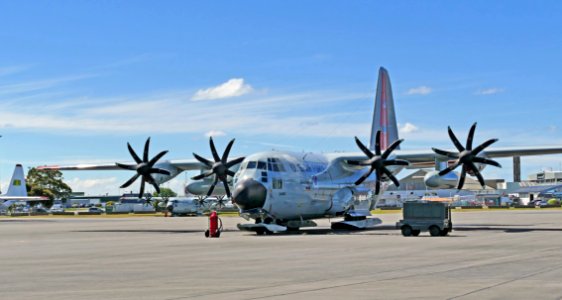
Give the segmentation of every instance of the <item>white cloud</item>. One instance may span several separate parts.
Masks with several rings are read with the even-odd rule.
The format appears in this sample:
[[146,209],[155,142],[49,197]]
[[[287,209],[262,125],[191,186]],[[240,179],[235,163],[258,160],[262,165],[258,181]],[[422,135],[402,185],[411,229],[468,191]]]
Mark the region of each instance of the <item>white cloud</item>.
[[245,84],[243,78],[232,78],[226,82],[214,87],[209,88],[205,89],[199,90],[193,95],[192,100],[207,100],[220,99],[240,96],[251,93],[253,89],[249,84]]
[[426,95],[431,93],[432,92],[432,88],[425,86],[418,86],[420,87],[410,88],[406,93],[406,95]]
[[97,178],[83,179],[76,177],[65,181],[72,189],[74,191],[78,192],[82,192],[86,191],[91,195],[96,194],[98,195],[107,193],[110,189],[110,186],[113,190],[113,188],[119,185],[116,177],[101,178]]
[[205,133],[206,138],[207,137],[215,137],[224,136],[227,134],[223,131],[219,130],[212,130]]
[[505,90],[501,88],[497,88],[495,87],[493,88],[481,89],[475,92],[477,93],[474,94],[479,95],[491,95],[503,92]]
[[20,65],[16,66],[12,66],[4,67],[0,67],[0,76],[4,76],[13,74],[21,72],[26,70],[30,68],[30,66],[28,65]]
[[403,125],[404,126],[399,126],[399,129],[400,133],[411,133],[419,130],[419,128],[413,124],[408,122]]

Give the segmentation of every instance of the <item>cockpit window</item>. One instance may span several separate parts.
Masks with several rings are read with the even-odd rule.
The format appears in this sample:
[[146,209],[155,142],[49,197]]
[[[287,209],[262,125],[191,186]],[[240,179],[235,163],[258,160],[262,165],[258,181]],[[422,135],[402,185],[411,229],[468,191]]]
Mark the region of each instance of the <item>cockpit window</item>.
[[256,167],[256,163],[255,161],[252,161],[248,162],[247,168],[250,169],[255,169]]
[[266,163],[262,161],[258,161],[257,166],[258,170],[259,169],[265,170],[266,168]]
[[280,160],[276,158],[268,158],[268,170],[278,172],[285,172],[284,166]]

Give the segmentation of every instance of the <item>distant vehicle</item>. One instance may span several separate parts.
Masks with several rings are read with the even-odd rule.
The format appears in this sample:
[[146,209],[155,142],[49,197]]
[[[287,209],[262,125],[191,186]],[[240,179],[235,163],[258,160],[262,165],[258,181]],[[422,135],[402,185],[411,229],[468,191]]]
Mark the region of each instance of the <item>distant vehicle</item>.
[[193,196],[187,197],[173,197],[169,199],[167,203],[166,208],[171,214],[172,216],[176,216],[195,215],[216,206],[217,198],[213,197],[204,198]]
[[88,210],[88,212],[93,213],[103,213],[106,212],[102,209],[97,207],[90,207]]
[[431,236],[446,236],[452,229],[451,209],[446,203],[438,202],[416,202],[404,202],[403,219],[396,223],[396,227],[401,230],[402,234],[405,236],[418,236],[421,231],[429,231]]
[[53,205],[50,210],[51,213],[56,213],[63,212],[66,210],[60,205]]

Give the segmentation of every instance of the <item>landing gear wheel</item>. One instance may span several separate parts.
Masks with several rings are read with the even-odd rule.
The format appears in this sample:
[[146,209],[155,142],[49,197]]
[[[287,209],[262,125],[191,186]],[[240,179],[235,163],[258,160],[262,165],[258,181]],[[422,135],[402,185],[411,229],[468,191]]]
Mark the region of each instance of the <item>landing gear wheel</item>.
[[401,227],[401,229],[402,235],[408,237],[406,236],[411,236],[413,234],[413,230],[411,226],[407,225],[405,225]]
[[442,231],[441,229],[440,235],[443,236],[447,236],[449,232],[449,230],[447,229],[443,229]]
[[419,230],[412,230],[412,235],[415,236],[419,236],[419,235],[421,231]]
[[438,226],[437,226],[433,225],[429,227],[429,231],[430,235],[435,237],[436,236],[441,236],[441,228],[440,230]]

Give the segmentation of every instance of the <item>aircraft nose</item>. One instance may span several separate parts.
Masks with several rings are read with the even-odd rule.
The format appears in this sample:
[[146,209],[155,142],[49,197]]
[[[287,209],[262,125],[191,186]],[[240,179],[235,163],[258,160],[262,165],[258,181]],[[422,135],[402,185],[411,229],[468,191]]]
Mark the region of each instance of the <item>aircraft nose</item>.
[[238,182],[232,195],[232,202],[242,209],[246,210],[263,207],[266,201],[267,191],[264,185],[260,183],[253,179],[245,179],[245,180]]

